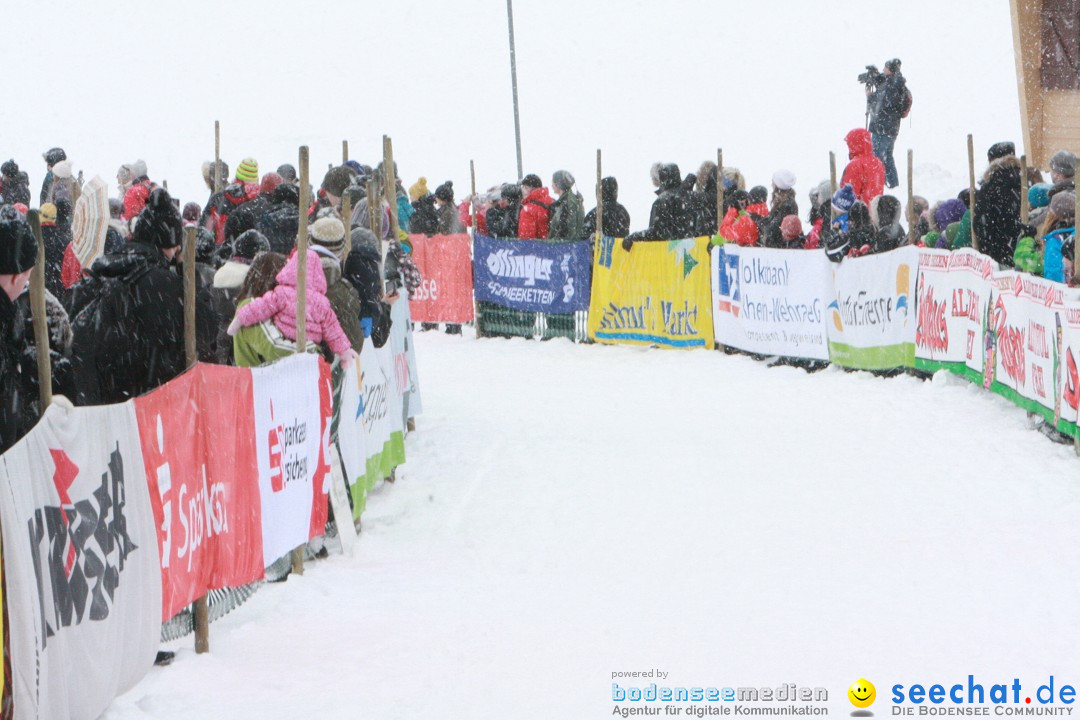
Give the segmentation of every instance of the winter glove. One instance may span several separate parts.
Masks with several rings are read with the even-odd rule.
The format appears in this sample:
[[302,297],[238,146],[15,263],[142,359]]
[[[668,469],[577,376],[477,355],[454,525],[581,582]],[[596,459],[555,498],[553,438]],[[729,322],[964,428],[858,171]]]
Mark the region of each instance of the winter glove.
[[230,323],[227,329],[227,334],[230,336],[235,336],[242,326],[238,317],[234,317],[234,318]]
[[631,251],[632,246],[634,241],[629,237],[623,238],[622,245],[623,249],[628,252]]

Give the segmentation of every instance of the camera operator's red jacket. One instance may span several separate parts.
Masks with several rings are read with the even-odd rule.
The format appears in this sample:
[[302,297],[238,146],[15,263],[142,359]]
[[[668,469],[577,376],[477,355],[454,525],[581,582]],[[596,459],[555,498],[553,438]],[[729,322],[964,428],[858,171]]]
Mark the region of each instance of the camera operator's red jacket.
[[869,131],[859,128],[849,132],[845,138],[849,151],[849,162],[844,171],[839,187],[849,183],[853,186],[857,199],[868,205],[874,197],[880,196],[884,192],[885,176],[884,164],[873,154],[872,138]]

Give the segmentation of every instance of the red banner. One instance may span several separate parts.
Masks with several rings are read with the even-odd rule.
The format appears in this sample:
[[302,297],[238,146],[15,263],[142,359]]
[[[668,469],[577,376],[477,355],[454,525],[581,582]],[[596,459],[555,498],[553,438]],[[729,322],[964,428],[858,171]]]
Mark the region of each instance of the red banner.
[[410,311],[413,320],[419,322],[442,322],[461,323],[473,320],[473,286],[470,237],[466,234],[451,235],[409,235],[413,247],[412,258],[423,278],[421,286],[410,297]]
[[162,571],[162,617],[165,621],[212,588],[244,585],[263,577],[262,531],[256,456],[251,370],[200,364],[192,371],[134,401],[158,537]]

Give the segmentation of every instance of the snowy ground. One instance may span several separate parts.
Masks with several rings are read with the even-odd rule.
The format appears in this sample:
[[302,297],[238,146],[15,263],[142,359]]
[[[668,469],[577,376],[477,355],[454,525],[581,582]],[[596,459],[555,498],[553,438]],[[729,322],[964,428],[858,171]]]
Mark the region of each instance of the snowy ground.
[[1080,511],[1080,460],[1029,429],[1023,412],[964,383],[880,378],[831,369],[815,374],[712,352],[680,352],[450,337],[426,332],[417,338],[426,413],[408,444],[409,464],[371,499],[357,555],[310,564],[305,576],[262,589],[248,604],[212,627],[212,654],[197,657],[186,639],[172,667],[153,670],[142,684],[116,701],[105,718],[443,718],[583,719],[611,717],[611,672],[660,668],[673,685],[825,686],[835,716],[851,711],[843,692],[860,676],[878,684],[878,716],[887,715],[888,685],[962,681],[972,672],[989,684],[1018,677],[1030,686],[1076,672],[1080,561],[1074,549]]

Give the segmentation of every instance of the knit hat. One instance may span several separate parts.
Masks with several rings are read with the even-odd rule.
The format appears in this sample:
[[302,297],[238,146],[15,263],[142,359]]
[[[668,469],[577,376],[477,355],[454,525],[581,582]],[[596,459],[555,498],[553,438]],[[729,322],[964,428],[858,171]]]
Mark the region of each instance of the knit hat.
[[321,188],[331,195],[337,197],[341,197],[348,186],[352,184],[355,173],[352,169],[345,166],[338,166],[328,170],[321,184]]
[[271,195],[276,188],[284,182],[282,178],[277,172],[269,172],[264,175],[260,183],[260,195]]
[[962,201],[955,198],[951,198],[939,204],[934,211],[934,220],[935,224],[939,230],[943,230],[953,223],[960,221],[967,209]]
[[1038,183],[1030,187],[1028,193],[1028,201],[1032,209],[1044,207],[1048,205],[1050,200],[1049,196],[1049,192],[1053,185],[1046,183]]
[[57,163],[53,166],[53,173],[55,177],[65,179],[73,177],[73,169],[70,161],[65,160]]
[[946,227],[945,232],[947,247],[952,248],[955,244],[959,235],[960,223],[956,222],[951,224]]
[[1062,192],[1056,193],[1050,201],[1050,210],[1057,218],[1065,220],[1072,220],[1075,216],[1075,209],[1076,197],[1073,192]]
[[454,203],[454,197],[452,181],[448,180],[437,187],[434,194],[437,199],[440,199],[447,203]]
[[213,234],[205,228],[198,228],[196,235],[196,263],[212,264],[217,250],[217,245]]
[[359,226],[353,228],[351,232],[352,248],[353,251],[365,246],[378,250],[379,246],[379,241],[375,234],[367,227]]
[[786,169],[781,169],[776,171],[772,177],[772,183],[778,190],[789,190],[794,187],[796,180],[794,173]]
[[184,205],[182,212],[182,220],[186,223],[191,223],[193,224],[198,222],[202,210],[198,203],[193,202],[189,202]]
[[143,160],[139,159],[129,165],[133,178],[134,179],[139,179],[148,176],[148,170],[146,162]]
[[528,174],[519,183],[523,188],[528,187],[533,189],[537,189],[543,187],[543,184],[539,176],[532,174]]
[[426,177],[422,176],[413,184],[408,189],[408,193],[410,201],[414,202],[424,195],[428,194],[428,190]]
[[849,183],[840,188],[833,196],[832,203],[841,213],[849,211],[856,200],[856,196],[852,185]]
[[3,163],[0,167],[0,172],[4,177],[15,178],[19,176],[19,168],[16,162],[12,159]]
[[992,162],[998,158],[1015,155],[1015,146],[1013,142],[1009,141],[1004,141],[993,144],[988,150],[987,153],[988,162]]
[[254,159],[249,157],[243,159],[237,168],[235,177],[237,181],[247,183],[257,183],[259,180],[258,162]]
[[557,170],[553,175],[552,185],[564,192],[569,190],[575,184],[575,179],[569,171],[563,170]]
[[40,206],[40,220],[43,225],[54,225],[57,220],[57,208],[55,204],[47,202]]
[[749,192],[749,199],[751,204],[758,204],[766,202],[768,198],[768,190],[763,186],[753,186]]
[[47,165],[53,165],[67,159],[66,153],[62,148],[54,147],[43,153],[43,157]]
[[800,219],[797,215],[787,215],[781,222],[781,232],[784,240],[789,241],[796,239],[802,234],[802,227]]
[[297,179],[297,173],[294,166],[286,163],[279,166],[276,171],[283,179],[284,182],[289,183],[295,182]]
[[233,241],[233,257],[241,260],[252,261],[260,252],[269,252],[271,247],[266,237],[257,230],[252,229],[244,232]]
[[332,252],[340,259],[344,253],[345,244],[344,239],[345,229],[341,220],[333,216],[325,216],[315,221],[309,228],[309,238],[312,243],[324,247]]
[[1068,150],[1061,150],[1054,154],[1050,161],[1050,169],[1068,178],[1074,177],[1075,173],[1077,156]]
[[36,264],[38,249],[34,235],[29,226],[23,219],[0,221],[0,275],[17,275],[31,268]]
[[823,180],[814,188],[810,192],[811,199],[814,205],[820,205],[830,199],[832,194],[831,180]]
[[131,240],[163,249],[175,247],[181,245],[182,225],[179,213],[167,191],[162,188],[156,188],[151,192],[145,208],[138,215]]

